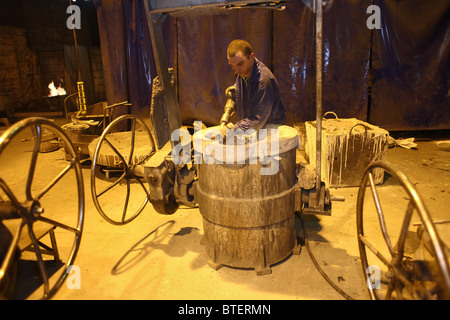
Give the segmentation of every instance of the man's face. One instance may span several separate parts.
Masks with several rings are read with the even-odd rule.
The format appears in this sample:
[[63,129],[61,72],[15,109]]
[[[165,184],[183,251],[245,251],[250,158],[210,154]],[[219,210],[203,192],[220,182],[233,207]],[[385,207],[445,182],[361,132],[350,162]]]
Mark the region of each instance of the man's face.
[[228,62],[231,67],[235,73],[242,77],[244,77],[248,78],[251,74],[252,68],[253,66],[254,56],[253,52],[249,57],[247,57],[240,51],[238,51],[235,56],[231,57],[228,57]]

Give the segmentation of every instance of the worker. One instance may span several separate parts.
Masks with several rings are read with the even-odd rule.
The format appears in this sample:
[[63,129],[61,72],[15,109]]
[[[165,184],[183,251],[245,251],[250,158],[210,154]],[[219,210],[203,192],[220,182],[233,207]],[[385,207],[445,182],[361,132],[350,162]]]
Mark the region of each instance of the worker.
[[227,51],[228,62],[231,67],[237,76],[235,85],[226,90],[236,90],[236,106],[238,117],[238,121],[234,124],[230,122],[225,128],[221,129],[224,137],[226,128],[235,130],[240,129],[244,131],[251,129],[258,130],[262,128],[267,124],[285,124],[285,107],[281,101],[280,92],[276,78],[266,65],[257,59],[250,44],[244,40],[237,39],[232,41],[229,45]]

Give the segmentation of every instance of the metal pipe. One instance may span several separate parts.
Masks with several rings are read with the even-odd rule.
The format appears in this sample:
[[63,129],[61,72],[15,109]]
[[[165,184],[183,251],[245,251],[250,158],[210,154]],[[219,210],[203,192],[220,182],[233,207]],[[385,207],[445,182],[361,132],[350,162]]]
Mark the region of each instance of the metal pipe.
[[235,111],[236,90],[235,86],[231,86],[226,90],[225,95],[227,99],[224,109],[224,112],[220,121],[220,124],[221,128],[225,126],[229,123],[230,118],[233,114]]
[[65,115],[67,122],[70,122],[69,115],[68,116],[67,101],[68,99],[73,96],[78,95],[78,92],[76,92],[67,96],[66,97],[64,100],[64,107]]
[[[78,104],[80,109],[80,113],[82,114],[86,114],[87,109],[85,95],[84,87],[84,83],[82,79],[80,63],[79,61],[78,46],[76,32],[75,28],[76,29],[74,25],[72,25],[73,37],[74,38],[75,52],[77,67],[78,77],[77,82]],[[72,5],[72,1],[70,0],[69,1],[70,8]]]
[[322,0],[315,0],[314,7],[315,5],[315,26],[316,60],[316,194],[317,196],[316,201],[317,206],[319,203],[321,183],[321,156],[322,134],[322,66],[323,44],[323,21]]

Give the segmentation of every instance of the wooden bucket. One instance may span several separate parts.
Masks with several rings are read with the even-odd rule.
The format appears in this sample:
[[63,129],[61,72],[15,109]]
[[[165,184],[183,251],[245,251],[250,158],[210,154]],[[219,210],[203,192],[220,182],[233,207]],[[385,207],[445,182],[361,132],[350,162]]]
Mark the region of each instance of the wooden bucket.
[[69,137],[72,143],[75,143],[83,141],[82,140],[81,136],[85,133],[86,133],[89,128],[89,125],[84,123],[77,124],[73,123],[68,123],[61,126],[61,127],[64,131]]
[[[296,129],[286,126],[274,126],[270,129],[278,129],[278,145],[279,153],[270,151],[267,155],[272,156],[272,162],[262,158],[259,152],[257,159],[251,158],[252,147],[250,143],[246,145],[247,156],[238,163],[206,163],[205,149],[209,144],[222,142],[212,142],[208,135],[208,131],[218,127],[206,129],[194,134],[194,148],[197,153],[202,151],[202,162],[198,166],[198,182],[195,192],[200,211],[203,217],[204,233],[204,240],[210,266],[217,269],[224,265],[234,267],[255,269],[258,275],[266,274],[271,272],[270,266],[285,259],[297,246],[296,235],[294,226],[295,216],[296,155],[296,150],[299,146],[299,138]],[[274,165],[274,161],[278,161],[278,170],[274,170],[269,174],[262,174],[262,170]],[[258,148],[271,143],[273,134],[266,139],[257,141]]]

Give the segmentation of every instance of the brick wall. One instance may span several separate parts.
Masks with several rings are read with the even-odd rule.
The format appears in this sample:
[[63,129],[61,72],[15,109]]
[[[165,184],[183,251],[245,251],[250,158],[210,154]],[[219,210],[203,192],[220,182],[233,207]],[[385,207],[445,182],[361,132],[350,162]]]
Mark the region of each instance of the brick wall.
[[49,94],[48,84],[53,81],[56,87],[60,85],[64,88],[65,78],[65,59],[63,51],[58,50],[56,51],[41,51],[38,53],[39,59],[39,65],[41,73],[42,85],[42,91],[45,93],[44,96]]
[[26,104],[27,102],[41,98],[43,94],[41,86],[41,81],[38,63],[38,59],[36,53],[29,50],[27,43],[26,30],[22,28],[4,26],[0,26],[0,94],[6,94],[7,92],[12,105],[11,108],[17,109],[22,104]]
[[[66,77],[66,63],[64,55],[64,46],[74,46],[73,32],[66,27],[66,21],[69,16],[66,12],[68,2],[64,0],[43,0],[38,2],[34,0],[22,0],[19,2],[13,1],[11,6],[4,2],[0,2],[0,95],[5,96],[6,92],[11,101],[15,102],[15,108],[19,111],[28,111],[46,108],[46,103],[43,98],[49,94],[48,84],[52,81],[65,87]],[[94,88],[95,102],[106,100],[101,53],[98,40],[95,8],[91,2],[80,3],[82,14],[82,29],[77,31],[78,45],[89,47],[89,56]]]
[[106,101],[106,92],[104,78],[102,59],[101,49],[98,47],[90,47],[89,52],[92,74],[94,90],[95,97],[95,101],[98,102],[102,101]]

